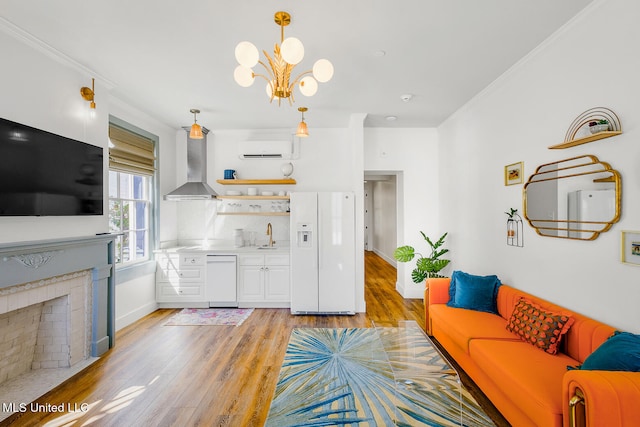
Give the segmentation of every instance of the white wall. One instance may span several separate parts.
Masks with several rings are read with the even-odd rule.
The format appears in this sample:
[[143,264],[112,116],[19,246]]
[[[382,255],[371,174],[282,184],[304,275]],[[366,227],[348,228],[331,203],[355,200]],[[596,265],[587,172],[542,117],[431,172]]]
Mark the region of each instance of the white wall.
[[[397,177],[397,239],[396,246],[412,245],[420,252],[428,251],[428,247],[418,231],[423,231],[431,237],[442,234],[439,222],[438,206],[441,202],[438,184],[438,135],[436,129],[393,129],[365,128],[365,141],[364,168],[367,173],[376,174],[394,173]],[[397,289],[406,298],[422,298],[425,285],[412,283],[411,274],[414,264],[410,263],[398,263],[398,278]]]
[[[5,58],[11,58],[0,70],[0,117],[75,139],[105,148],[105,159],[104,168],[105,196],[104,215],[85,217],[0,217],[0,243],[92,235],[109,230],[107,210],[108,140],[108,123],[110,114],[158,136],[160,140],[160,191],[168,191],[175,186],[175,131],[144,114],[109,96],[108,85],[97,79],[95,83],[96,103],[95,118],[89,118],[89,103],[81,98],[79,91],[81,86],[91,86],[92,72],[16,29],[2,26],[0,28],[0,50]],[[155,309],[155,278],[153,273],[126,283],[119,283],[116,289],[116,328],[121,328]],[[160,232],[160,238],[164,240],[177,239],[175,206],[162,201]]]
[[[97,99],[96,118],[89,118],[89,103],[82,99],[79,92],[82,86],[91,86],[91,76],[79,69],[56,60],[42,51],[26,45],[7,33],[8,29],[0,25],[0,50],[4,59],[0,72],[0,117],[101,147],[107,147],[108,110],[109,106],[106,96]],[[80,217],[76,216],[60,217],[0,217],[0,243],[92,235],[108,231],[108,215]],[[106,91],[100,82],[96,82],[96,93],[106,95]],[[105,157],[105,179],[106,177],[106,155]]]
[[[640,3],[623,0],[596,1],[596,2],[439,127],[440,143],[440,215],[443,230],[450,230],[449,245],[454,268],[477,274],[498,274],[502,281],[622,329],[640,333],[640,268],[620,263],[620,230],[640,230],[640,168],[639,126],[640,122],[640,57],[636,54],[640,32],[636,17],[640,16]],[[538,236],[532,228],[525,224],[523,248],[507,247],[505,241],[506,210],[511,207],[522,209],[522,185],[505,187],[503,183],[504,165],[524,161],[525,181],[539,164],[592,153],[621,172],[623,183],[622,216],[620,221],[594,241],[586,242]],[[620,116],[624,135],[564,150],[548,150],[548,146],[562,142],[569,125],[582,111],[599,106],[611,108]]]
[[[293,129],[237,130],[215,129],[207,135],[207,182],[217,193],[222,194],[229,190],[238,190],[246,194],[248,186],[225,186],[217,183],[216,179],[222,179],[225,169],[236,169],[238,178],[253,179],[283,179],[281,168],[283,164],[290,162],[294,165],[294,173],[290,176],[298,181],[296,185],[259,186],[258,191],[352,191],[356,193],[356,203],[363,197],[362,184],[363,180],[362,159],[362,141],[357,139],[357,130],[347,129],[312,129],[308,138],[292,138]],[[246,240],[250,231],[257,233],[257,245],[267,242],[266,230],[268,222],[272,224],[274,241],[289,245],[289,216],[231,216],[217,215],[217,209],[230,202],[222,200],[208,201],[187,201],[173,202],[177,211],[177,244],[213,244],[217,241],[233,242],[235,229],[243,228]],[[276,159],[239,159],[238,146],[241,142],[250,139],[283,139],[292,141],[296,145],[295,149],[300,158],[290,160]],[[186,163],[186,131],[180,130],[175,134],[177,183],[181,184],[187,180]],[[364,274],[363,247],[357,249],[356,273],[357,277],[356,290],[357,312],[365,311],[364,294]],[[357,217],[355,222],[361,221],[363,206],[356,206]],[[357,239],[361,243],[364,234],[358,229]],[[353,126],[362,129],[362,119]],[[269,209],[269,203],[264,203],[265,210]]]
[[397,180],[395,175],[390,175],[383,179],[371,181],[372,186],[371,196],[373,200],[372,209],[373,222],[372,227],[372,241],[373,251],[393,266],[397,266],[397,261],[394,259],[393,254],[397,246]]

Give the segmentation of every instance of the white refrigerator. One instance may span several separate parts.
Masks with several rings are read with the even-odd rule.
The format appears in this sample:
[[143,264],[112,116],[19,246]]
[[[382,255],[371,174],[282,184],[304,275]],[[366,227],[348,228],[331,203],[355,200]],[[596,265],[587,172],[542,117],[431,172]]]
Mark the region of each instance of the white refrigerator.
[[355,249],[355,211],[354,192],[292,192],[290,199],[290,208],[291,258],[290,262],[291,278],[291,314],[355,314]]

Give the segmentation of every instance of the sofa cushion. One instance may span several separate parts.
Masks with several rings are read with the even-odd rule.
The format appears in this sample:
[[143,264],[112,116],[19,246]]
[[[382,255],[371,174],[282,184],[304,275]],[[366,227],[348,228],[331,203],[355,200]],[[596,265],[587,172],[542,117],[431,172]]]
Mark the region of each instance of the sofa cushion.
[[489,313],[450,307],[443,304],[439,304],[430,306],[430,315],[434,325],[446,325],[441,328],[448,337],[467,354],[470,339],[483,338],[510,340],[520,342],[518,338],[505,329],[506,321],[500,316]]
[[489,276],[479,276],[473,275],[460,271],[454,271],[451,279],[449,291],[450,299],[447,305],[451,307],[467,309],[486,312],[497,314],[496,300],[499,287],[501,283],[497,276],[493,275]]
[[559,347],[562,337],[569,329],[573,323],[573,319],[568,313],[558,312],[543,309],[538,305],[527,299],[521,298],[517,303],[506,326],[507,330],[514,333],[524,341],[550,354],[555,354],[559,351]]
[[580,369],[585,370],[627,371],[640,372],[640,335],[636,335],[631,333],[617,331],[608,339],[594,351],[591,355],[587,357]]
[[[495,340],[485,340],[477,339],[471,341],[469,347],[470,355],[481,370],[490,378],[495,378],[495,386],[499,388],[505,393],[512,395],[522,411],[526,413],[537,425],[543,426],[562,425],[562,381],[568,365],[575,365],[577,361],[562,353],[554,356],[538,350],[528,344],[521,341]],[[487,390],[483,390],[486,394],[491,395]]]

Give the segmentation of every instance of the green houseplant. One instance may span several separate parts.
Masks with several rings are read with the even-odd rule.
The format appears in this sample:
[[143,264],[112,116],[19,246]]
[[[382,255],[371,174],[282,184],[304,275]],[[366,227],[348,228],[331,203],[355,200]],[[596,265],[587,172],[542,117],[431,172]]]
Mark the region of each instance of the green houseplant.
[[412,260],[417,256],[416,265],[411,275],[414,283],[423,283],[427,278],[440,277],[445,277],[438,273],[450,263],[450,259],[443,259],[439,258],[450,250],[442,248],[445,239],[448,233],[444,233],[437,241],[433,241],[421,231],[419,231],[431,249],[431,253],[428,258],[419,253],[411,246],[407,245],[396,248],[394,252],[394,258],[400,262],[408,262]]

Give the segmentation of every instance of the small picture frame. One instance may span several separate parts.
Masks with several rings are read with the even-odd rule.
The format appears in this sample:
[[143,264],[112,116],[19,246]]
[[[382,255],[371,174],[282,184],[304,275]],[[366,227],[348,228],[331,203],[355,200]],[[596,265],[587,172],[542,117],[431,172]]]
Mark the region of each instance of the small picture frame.
[[621,231],[621,262],[637,266],[640,266],[640,231]]
[[524,173],[523,162],[516,163],[505,166],[504,170],[504,174],[505,186],[517,184],[523,184],[523,175]]

